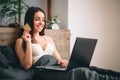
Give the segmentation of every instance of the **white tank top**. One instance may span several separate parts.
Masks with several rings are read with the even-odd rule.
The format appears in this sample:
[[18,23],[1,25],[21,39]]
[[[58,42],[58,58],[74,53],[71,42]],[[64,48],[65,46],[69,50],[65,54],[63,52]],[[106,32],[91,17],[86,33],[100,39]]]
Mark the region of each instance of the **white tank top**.
[[44,55],[52,55],[54,48],[52,44],[50,43],[47,44],[45,48],[45,50],[43,50],[41,46],[39,45],[41,44],[38,44],[32,43],[32,50],[33,60],[33,64],[41,57]]

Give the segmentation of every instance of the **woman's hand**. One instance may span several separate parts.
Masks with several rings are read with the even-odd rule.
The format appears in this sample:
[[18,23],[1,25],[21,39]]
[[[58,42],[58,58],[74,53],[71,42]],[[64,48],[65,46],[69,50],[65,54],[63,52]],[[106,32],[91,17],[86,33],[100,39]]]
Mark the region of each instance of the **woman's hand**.
[[58,60],[58,64],[62,66],[63,67],[67,67],[68,63],[68,62],[69,61],[65,60],[61,59],[63,60]]
[[27,44],[27,42],[31,42],[31,36],[29,32],[30,31],[25,30],[23,33],[22,37],[25,41]]

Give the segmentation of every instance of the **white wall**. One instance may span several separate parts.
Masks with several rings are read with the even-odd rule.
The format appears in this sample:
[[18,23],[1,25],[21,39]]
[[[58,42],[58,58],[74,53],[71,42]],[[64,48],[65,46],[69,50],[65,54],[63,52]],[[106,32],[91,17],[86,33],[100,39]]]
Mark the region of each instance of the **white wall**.
[[68,0],[51,0],[51,15],[54,16],[58,16],[58,17],[60,20],[60,24],[59,25],[61,29],[68,29]]
[[98,40],[98,41],[93,57],[91,64],[92,65],[97,66],[103,68],[110,69],[118,71],[120,71],[120,36],[120,0],[69,0],[68,7],[68,28],[70,29],[71,33],[71,51],[76,37],[78,36],[80,37],[84,37],[97,38]]

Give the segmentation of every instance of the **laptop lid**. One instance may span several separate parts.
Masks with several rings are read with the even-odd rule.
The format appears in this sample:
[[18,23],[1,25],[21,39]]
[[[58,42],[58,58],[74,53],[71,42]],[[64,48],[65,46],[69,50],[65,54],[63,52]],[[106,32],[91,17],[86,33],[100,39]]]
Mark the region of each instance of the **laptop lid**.
[[88,67],[90,64],[96,45],[97,41],[97,39],[88,38],[78,37],[77,36],[72,52],[71,57],[70,57],[68,66],[67,70],[68,70],[78,67]]

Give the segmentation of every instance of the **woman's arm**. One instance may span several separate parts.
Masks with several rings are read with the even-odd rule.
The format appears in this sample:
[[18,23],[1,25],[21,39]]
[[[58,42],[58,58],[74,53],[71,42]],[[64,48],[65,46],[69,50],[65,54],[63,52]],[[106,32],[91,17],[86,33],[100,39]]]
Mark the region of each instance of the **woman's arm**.
[[[16,40],[15,49],[17,55],[19,60],[22,67],[27,70],[28,69],[32,66],[32,53],[31,44],[31,40],[30,39],[26,39],[25,35],[24,37],[23,35],[22,38],[19,38]],[[24,40],[25,40],[26,48],[26,50],[24,50],[22,45],[23,45]]]
[[59,53],[56,48],[55,44],[51,37],[49,37],[50,42],[54,45],[54,50],[52,55],[58,60],[58,64],[64,67],[67,67],[68,63],[68,61],[64,59],[62,59]]

